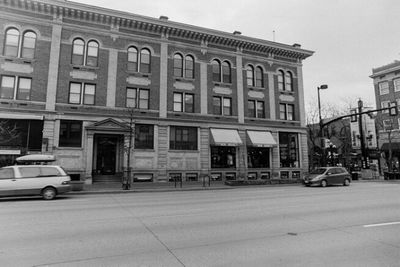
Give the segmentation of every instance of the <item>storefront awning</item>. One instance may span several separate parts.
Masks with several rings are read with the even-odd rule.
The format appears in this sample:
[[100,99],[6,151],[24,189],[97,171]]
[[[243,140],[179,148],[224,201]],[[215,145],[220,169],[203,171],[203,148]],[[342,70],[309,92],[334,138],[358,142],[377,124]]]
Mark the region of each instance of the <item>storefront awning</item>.
[[33,120],[43,120],[43,115],[25,114],[8,113],[4,112],[0,112],[0,119],[16,119]]
[[229,129],[215,129],[211,128],[210,130],[211,132],[213,144],[219,146],[238,146],[242,144],[242,141],[239,135],[237,130]]
[[270,147],[275,146],[278,144],[277,143],[270,132],[266,131],[247,131],[248,136],[252,145],[252,146],[259,147]]
[[398,142],[392,142],[391,144],[387,143],[383,143],[381,147],[381,150],[385,151],[389,151],[389,146],[391,146],[392,151],[396,150],[400,150],[400,143]]

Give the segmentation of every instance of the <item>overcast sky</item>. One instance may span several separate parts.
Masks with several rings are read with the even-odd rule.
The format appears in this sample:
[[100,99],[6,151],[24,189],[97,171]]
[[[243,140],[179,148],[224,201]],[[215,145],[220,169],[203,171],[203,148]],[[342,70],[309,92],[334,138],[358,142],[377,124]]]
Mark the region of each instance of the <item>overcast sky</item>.
[[321,92],[322,105],[326,103],[337,104],[341,106],[347,106],[352,102],[355,107],[358,97],[371,105],[375,105],[373,81],[369,77],[372,73],[372,68],[379,67],[400,59],[400,0],[284,0],[280,1],[264,0],[148,0],[141,1],[109,0],[74,0],[74,1],[156,18],[162,15],[168,16],[169,20],[207,28],[229,32],[241,31],[242,35],[269,40],[287,44],[300,43],[304,49],[315,51],[314,55],[303,61],[303,73],[306,105],[317,100],[317,87],[322,84],[327,84],[329,88]]

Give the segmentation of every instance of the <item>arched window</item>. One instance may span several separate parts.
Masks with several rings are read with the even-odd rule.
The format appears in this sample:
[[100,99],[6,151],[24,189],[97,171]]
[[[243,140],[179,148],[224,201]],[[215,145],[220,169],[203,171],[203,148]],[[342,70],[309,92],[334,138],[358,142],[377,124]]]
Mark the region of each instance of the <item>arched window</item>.
[[18,30],[14,28],[11,28],[6,31],[5,39],[4,50],[3,54],[6,56],[18,57],[19,37],[19,32]]
[[214,60],[211,62],[212,68],[212,80],[215,82],[221,82],[221,65],[219,61],[218,60]]
[[283,71],[281,70],[279,70],[278,73],[278,89],[281,91],[285,90],[284,89],[284,75],[285,75]]
[[177,54],[174,55],[174,64],[173,68],[174,72],[174,76],[179,77],[183,77],[183,57],[182,55],[177,53]]
[[285,79],[285,90],[288,91],[293,91],[292,82],[292,74],[290,72],[286,72]]
[[36,33],[35,33],[31,31],[28,31],[24,33],[22,43],[22,49],[21,56],[22,58],[26,58],[33,59],[36,45]]
[[222,81],[225,83],[231,83],[231,70],[230,63],[226,61],[225,60],[222,64],[222,75],[223,73]]
[[185,57],[185,77],[188,78],[194,78],[194,58],[191,56],[189,55]]
[[254,86],[254,70],[253,66],[249,65],[246,68],[247,85],[250,86]]
[[256,69],[256,73],[255,77],[256,75],[255,86],[258,87],[264,87],[263,72],[262,68],[261,67],[257,67]]
[[72,64],[75,65],[83,65],[84,63],[84,56],[85,44],[83,40],[81,39],[76,39],[73,41],[72,56]]
[[151,54],[148,49],[142,49],[140,53],[140,67],[139,71],[143,73],[150,73]]
[[128,71],[132,71],[137,72],[138,70],[138,51],[136,47],[129,47],[128,50],[128,60],[127,67]]
[[99,44],[95,41],[89,41],[87,45],[87,54],[86,65],[95,67],[98,66],[98,56]]

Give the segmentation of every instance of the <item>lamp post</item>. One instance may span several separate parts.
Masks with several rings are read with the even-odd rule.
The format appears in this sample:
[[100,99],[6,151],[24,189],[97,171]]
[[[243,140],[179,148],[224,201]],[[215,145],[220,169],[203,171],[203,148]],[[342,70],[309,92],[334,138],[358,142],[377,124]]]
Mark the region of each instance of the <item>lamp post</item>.
[[325,163],[324,165],[325,160],[324,145],[322,126],[323,123],[321,113],[320,93],[320,90],[328,89],[328,85],[324,84],[317,87],[318,97],[318,102],[319,120],[319,135],[321,139],[321,144],[322,154],[322,164],[324,167]]

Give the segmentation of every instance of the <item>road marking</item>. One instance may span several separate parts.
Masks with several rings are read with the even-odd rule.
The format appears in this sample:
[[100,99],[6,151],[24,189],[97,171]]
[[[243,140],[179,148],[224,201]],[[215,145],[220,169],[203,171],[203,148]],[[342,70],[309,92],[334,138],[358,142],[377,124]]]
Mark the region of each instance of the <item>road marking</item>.
[[400,224],[400,222],[387,222],[389,223],[384,223],[374,224],[364,225],[363,227],[367,228],[370,227],[377,227],[382,226],[395,225]]

